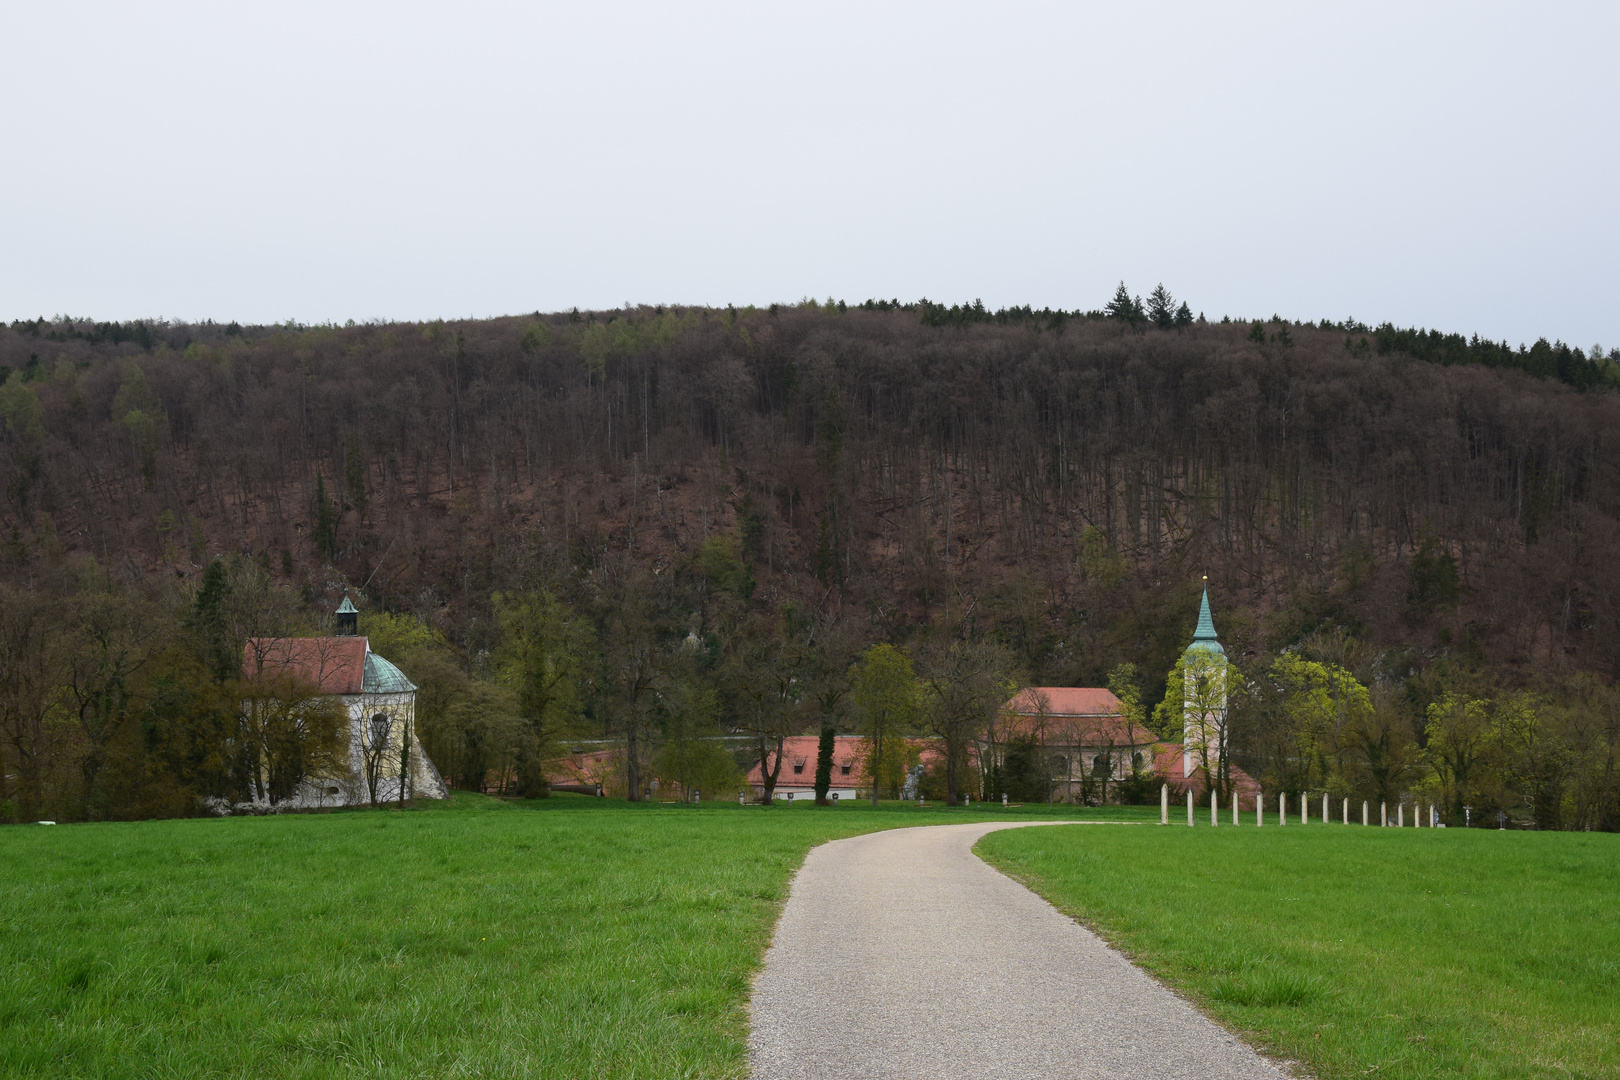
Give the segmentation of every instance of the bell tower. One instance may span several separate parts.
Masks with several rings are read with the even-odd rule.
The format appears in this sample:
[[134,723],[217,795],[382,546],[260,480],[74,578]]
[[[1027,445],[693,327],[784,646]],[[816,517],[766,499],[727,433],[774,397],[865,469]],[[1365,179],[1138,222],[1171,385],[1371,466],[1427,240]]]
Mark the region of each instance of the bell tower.
[[1183,654],[1184,725],[1183,740],[1183,775],[1189,777],[1207,762],[1211,773],[1218,773],[1226,739],[1226,659],[1214,627],[1208,597],[1206,575],[1199,616],[1193,640]]
[[335,636],[356,636],[358,632],[357,623],[358,609],[352,604],[346,589],[343,599],[335,613]]

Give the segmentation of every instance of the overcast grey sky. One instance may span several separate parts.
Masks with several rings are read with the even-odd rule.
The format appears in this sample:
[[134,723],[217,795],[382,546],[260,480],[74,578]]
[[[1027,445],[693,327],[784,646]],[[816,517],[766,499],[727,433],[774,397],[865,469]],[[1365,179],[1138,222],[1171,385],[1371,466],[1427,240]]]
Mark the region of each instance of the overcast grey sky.
[[482,3],[7,3],[0,15],[8,55],[0,70],[0,318],[72,315],[256,321],[447,317],[657,302],[762,304],[814,295],[1101,307],[1120,278],[1143,295],[1158,281],[1208,315],[1385,319],[1520,341],[1620,344],[1617,141],[1620,130],[1620,3],[1188,3]]

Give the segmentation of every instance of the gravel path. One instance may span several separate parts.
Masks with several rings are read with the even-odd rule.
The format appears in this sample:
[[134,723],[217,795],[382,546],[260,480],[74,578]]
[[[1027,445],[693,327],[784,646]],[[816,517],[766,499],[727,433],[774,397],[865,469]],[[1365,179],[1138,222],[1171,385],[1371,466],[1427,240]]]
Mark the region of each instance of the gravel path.
[[883,831],[813,848],[796,878],[752,996],[750,1052],[753,1080],[835,1080],[839,1078],[1154,1078],[1280,1078],[1280,1072],[1042,899],[980,861],[970,850],[980,836],[1014,824],[982,823]]

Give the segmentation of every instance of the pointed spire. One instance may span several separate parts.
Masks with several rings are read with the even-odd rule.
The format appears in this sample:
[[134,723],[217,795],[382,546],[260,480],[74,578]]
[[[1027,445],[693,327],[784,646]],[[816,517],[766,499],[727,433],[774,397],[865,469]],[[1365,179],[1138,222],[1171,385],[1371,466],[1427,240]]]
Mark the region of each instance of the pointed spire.
[[1207,575],[1204,579],[1205,585],[1201,600],[1200,611],[1193,640],[1188,649],[1203,649],[1224,654],[1224,650],[1219,641],[1213,622],[1207,590]]

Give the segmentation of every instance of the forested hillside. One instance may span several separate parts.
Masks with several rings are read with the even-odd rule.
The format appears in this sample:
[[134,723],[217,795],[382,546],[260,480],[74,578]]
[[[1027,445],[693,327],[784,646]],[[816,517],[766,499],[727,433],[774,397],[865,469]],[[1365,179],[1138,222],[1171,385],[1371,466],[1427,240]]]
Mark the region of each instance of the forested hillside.
[[[1262,690],[1237,716],[1237,756],[1269,783],[1390,792],[1425,783],[1544,825],[1616,825],[1617,708],[1608,689],[1620,658],[1620,407],[1614,358],[1541,342],[1529,349],[1356,323],[1206,322],[1159,299],[1089,314],[887,302],[720,310],[644,308],[459,322],[312,327],[22,322],[0,331],[4,428],[3,799],[13,815],[120,816],[183,811],[197,793],[233,782],[228,722],[194,694],[233,678],[232,651],[248,633],[312,632],[350,587],[375,636],[424,687],[423,734],[449,779],[476,786],[499,760],[523,776],[563,736],[624,738],[647,765],[689,730],[853,729],[848,662],[877,641],[906,647],[925,681],[952,646],[991,649],[1005,673],[1032,684],[1101,685],[1120,664],[1134,664],[1150,707],[1190,633],[1204,574],[1226,650]],[[1369,688],[1365,732],[1313,731],[1275,663],[1286,652]],[[1491,769],[1446,771],[1445,709],[1476,716]],[[1512,756],[1528,708],[1532,760]]]

